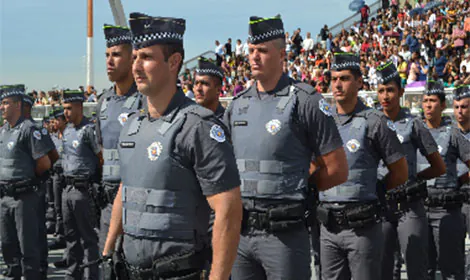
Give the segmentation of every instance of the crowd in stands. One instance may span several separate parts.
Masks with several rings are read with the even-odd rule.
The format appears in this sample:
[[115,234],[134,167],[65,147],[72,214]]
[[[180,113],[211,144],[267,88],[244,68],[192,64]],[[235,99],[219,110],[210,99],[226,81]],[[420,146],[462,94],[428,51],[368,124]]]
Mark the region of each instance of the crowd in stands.
[[[351,52],[360,55],[364,84],[363,90],[374,90],[377,85],[376,69],[380,64],[390,60],[398,67],[403,87],[422,87],[427,79],[440,80],[450,89],[460,83],[470,84],[470,17],[466,22],[467,16],[470,12],[470,0],[433,1],[433,8],[429,8],[429,1],[415,0],[400,1],[390,0],[388,7],[378,10],[377,14],[369,17],[370,9],[366,6],[360,10],[361,18],[350,28],[341,30],[338,34],[331,33],[327,25],[323,26],[315,38],[307,31],[304,36],[300,27],[291,33],[286,32],[286,59],[283,70],[292,78],[312,85],[320,93],[329,93],[331,61],[335,52]],[[248,43],[239,39],[233,42],[230,38],[224,43],[215,40],[215,61],[225,73],[221,96],[235,96],[254,82],[248,60]],[[36,104],[54,104],[60,102],[61,91],[56,90],[46,92],[42,91],[30,93],[36,98]],[[180,77],[181,85],[186,94],[193,97],[192,87],[195,71],[186,68]],[[95,90],[81,88],[86,94],[88,101],[96,101],[97,95]]]
[[[380,64],[390,60],[398,67],[403,87],[422,87],[427,79],[441,80],[445,86],[451,88],[460,83],[470,84],[470,25],[465,24],[467,15],[470,11],[470,1],[457,1],[433,2],[433,8],[429,8],[429,2],[419,1],[415,2],[391,0],[387,8],[381,9],[374,16],[369,18],[369,7],[360,10],[361,18],[351,28],[342,30],[337,35],[330,32],[327,25],[323,26],[314,40],[309,31],[304,36],[300,28],[290,33],[286,33],[286,49],[287,57],[284,70],[291,78],[311,84],[320,93],[329,93],[331,60],[335,52],[351,52],[360,55],[365,90],[374,90],[377,85],[376,69]],[[244,89],[250,86],[253,82],[247,57],[248,53],[248,44],[239,39],[233,44],[230,38],[225,44],[215,41],[215,50],[217,62],[225,72],[225,77],[221,96],[234,96]],[[191,96],[194,73],[187,69],[181,77],[184,90]]]

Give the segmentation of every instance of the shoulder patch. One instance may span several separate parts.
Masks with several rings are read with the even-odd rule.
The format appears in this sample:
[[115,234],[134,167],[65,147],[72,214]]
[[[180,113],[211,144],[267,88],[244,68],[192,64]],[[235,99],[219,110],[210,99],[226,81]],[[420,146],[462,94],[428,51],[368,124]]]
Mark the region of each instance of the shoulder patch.
[[42,136],[41,138],[41,133],[37,130],[36,129],[33,133],[33,137],[37,139],[37,140],[41,140]]
[[326,115],[328,116],[332,116],[332,112],[330,104],[323,98],[319,100],[319,107],[322,112]]
[[392,131],[396,131],[396,127],[394,123],[392,122],[394,121],[388,120],[387,121],[387,125]]
[[222,143],[226,141],[225,133],[221,126],[215,124],[211,127],[210,132],[210,137],[216,141],[220,143]]
[[44,136],[48,134],[48,132],[46,128],[42,128],[41,131],[41,132]]

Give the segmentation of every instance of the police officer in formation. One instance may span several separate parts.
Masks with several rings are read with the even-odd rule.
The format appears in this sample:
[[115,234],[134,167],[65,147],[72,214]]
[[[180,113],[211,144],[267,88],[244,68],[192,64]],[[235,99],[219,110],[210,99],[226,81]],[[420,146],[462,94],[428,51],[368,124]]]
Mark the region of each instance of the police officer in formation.
[[[466,84],[455,89],[454,91],[453,110],[457,125],[460,131],[465,138],[470,141],[470,87]],[[469,170],[465,164],[460,160],[458,160],[457,168],[459,180],[462,187],[460,189],[467,193],[467,198],[470,197]],[[462,206],[462,212],[464,216],[465,229],[466,233],[470,234],[470,206],[468,198]],[[470,279],[470,253],[466,255],[465,273],[466,279]]]
[[101,211],[99,239],[99,247],[101,252],[103,251],[109,227],[113,203],[121,181],[118,148],[119,136],[122,129],[128,119],[128,115],[132,112],[137,111],[144,107],[142,95],[137,90],[132,73],[132,60],[133,62],[131,39],[131,33],[129,29],[125,27],[113,26],[104,24],[104,33],[106,41],[106,58],[107,74],[110,81],[115,83],[112,87],[105,91],[99,100],[97,111],[96,133],[102,150],[104,163],[103,165],[102,184],[99,194]]
[[63,96],[64,115],[68,123],[63,133],[63,158],[62,162],[66,185],[63,191],[62,204],[62,211],[64,222],[64,234],[67,246],[67,270],[65,279],[98,279],[98,264],[93,264],[86,268],[82,277],[81,264],[94,261],[99,258],[98,247],[98,238],[94,228],[96,224],[95,210],[92,195],[93,184],[97,181],[97,172],[101,156],[101,150],[98,144],[94,126],[83,114],[83,107],[84,97],[82,91],[65,90]]
[[[434,279],[437,268],[441,271],[442,279],[464,279],[464,226],[461,208],[466,196],[460,189],[460,183],[457,176],[457,158],[469,166],[470,164],[470,143],[450,120],[442,119],[442,113],[446,106],[446,99],[443,85],[439,82],[429,80],[426,86],[422,101],[422,106],[424,114],[424,124],[431,134],[438,145],[438,151],[446,164],[446,173],[436,178],[427,181],[428,197],[425,203],[427,207],[427,215],[429,226],[429,266],[428,271],[429,279]],[[425,170],[430,165],[422,155],[418,153],[418,172]]]
[[220,92],[221,92],[224,75],[222,69],[216,65],[206,58],[202,57],[198,57],[198,66],[196,69],[196,74],[194,80],[194,86],[193,88],[195,100],[198,104],[214,112],[215,116],[220,119],[222,119],[225,112],[225,108],[221,104],[219,101]]
[[317,210],[318,218],[322,224],[320,233],[321,243],[321,263],[322,279],[352,279],[370,280],[381,279],[381,259],[383,248],[383,238],[381,220],[381,215],[376,188],[377,171],[380,160],[384,162],[389,172],[379,187],[391,189],[405,183],[408,178],[408,169],[403,149],[394,131],[390,128],[392,124],[381,112],[367,107],[358,97],[358,92],[361,88],[363,83],[360,68],[360,58],[354,54],[346,53],[335,53],[331,68],[332,76],[331,87],[335,101],[335,105],[332,109],[334,118],[344,144],[349,168],[349,175],[347,181],[319,194],[320,204]]
[[[62,194],[65,187],[65,178],[64,178],[62,162],[64,149],[62,140],[64,131],[67,125],[64,114],[64,109],[59,107],[53,110],[53,122],[52,122],[54,134],[50,134],[59,154],[59,160],[53,165],[52,172],[54,199],[54,205],[56,216],[55,240],[49,245],[49,249],[54,250],[64,248],[66,247],[64,235],[64,229],[62,209]],[[66,250],[61,260],[54,262],[54,266],[57,268],[62,268],[66,267]]]
[[[408,166],[408,180],[405,184],[390,191],[385,195],[386,200],[385,204],[386,212],[382,226],[385,244],[382,259],[382,275],[380,279],[384,280],[393,279],[394,252],[400,249],[406,263],[408,279],[427,279],[427,258],[423,257],[427,255],[428,239],[428,226],[424,204],[426,196],[426,180],[437,177],[445,173],[445,165],[438,151],[438,146],[420,119],[412,115],[408,109],[400,107],[400,99],[405,91],[401,86],[400,78],[396,68],[391,61],[377,68],[378,85],[377,92],[379,102],[386,117],[393,122],[392,128],[396,133],[398,138],[404,149]],[[427,169],[417,172],[417,151],[423,155],[430,164]],[[388,172],[382,162],[379,169],[379,179],[383,179]]]
[[242,182],[241,189],[244,211],[243,223],[238,253],[232,272],[232,279],[310,279],[311,275],[310,241],[305,219],[307,186],[312,155],[316,155],[319,170],[315,173],[314,178],[317,188],[321,191],[344,182],[347,177],[346,160],[341,139],[325,100],[315,92],[313,87],[293,80],[283,73],[283,63],[286,58],[283,22],[279,15],[271,18],[250,17],[249,26],[249,60],[252,72],[257,81],[249,88],[233,99],[223,118],[231,133],[235,155]]
[[6,124],[1,128],[0,139],[0,200],[1,242],[4,261],[9,266],[13,279],[20,279],[22,273],[25,280],[34,279],[41,279],[40,272],[40,255],[38,244],[39,231],[37,221],[31,221],[31,217],[37,217],[40,210],[40,196],[37,191],[40,183],[38,179],[52,166],[48,154],[50,148],[42,140],[42,133],[35,126],[33,122],[22,115],[24,85],[0,86],[0,93],[2,117],[6,120]]
[[228,279],[234,259],[239,237],[242,212],[239,186],[240,182],[232,147],[224,126],[211,112],[188,99],[176,84],[177,76],[181,68],[184,57],[183,36],[185,29],[185,19],[154,17],[139,13],[131,13],[129,22],[133,37],[134,59],[133,72],[139,92],[147,97],[148,111],[131,115],[122,130],[118,146],[122,184],[114,202],[110,227],[103,254],[108,255],[113,249],[118,235],[124,233],[123,248],[131,279],[159,279],[163,278],[188,279],[199,279],[206,259],[205,252],[209,213],[209,205],[216,212],[212,240],[213,253],[211,275],[215,279]]

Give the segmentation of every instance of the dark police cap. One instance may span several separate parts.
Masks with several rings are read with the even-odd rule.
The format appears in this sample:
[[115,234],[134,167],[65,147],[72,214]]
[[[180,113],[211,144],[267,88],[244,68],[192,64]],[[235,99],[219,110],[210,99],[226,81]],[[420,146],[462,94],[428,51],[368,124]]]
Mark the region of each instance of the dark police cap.
[[52,114],[56,119],[62,116],[64,116],[64,112],[63,108],[59,107],[56,108],[55,107],[52,113]]
[[445,92],[443,84],[441,82],[432,80],[428,80],[426,84],[425,90],[424,93],[426,95],[432,95],[445,96]]
[[25,86],[22,84],[18,84],[16,85],[1,85],[0,88],[0,99],[3,99],[8,97],[17,96],[21,96],[25,95]]
[[158,44],[164,44],[183,43],[183,37],[185,30],[185,20],[180,18],[158,17],[154,17],[140,13],[131,13],[129,20],[132,37],[133,49],[139,49]]
[[109,25],[110,24],[104,24],[104,32],[106,43],[107,48],[109,48],[117,45],[128,44],[130,45],[132,42],[132,35],[129,28],[125,27]]
[[392,61],[390,61],[377,67],[377,71],[376,76],[377,74],[377,80],[379,84],[386,84],[393,80],[397,77],[399,76],[399,74],[395,66]]
[[28,94],[24,94],[22,97],[24,103],[27,104],[32,107],[33,106],[35,101],[33,97],[32,96]]
[[453,94],[454,96],[453,95],[454,100],[459,101],[465,98],[470,98],[470,86],[468,85],[460,85],[462,86],[458,86],[455,90],[454,88]]
[[250,17],[249,28],[249,39],[248,37],[249,42],[253,44],[257,44],[276,39],[281,38],[285,38],[285,33],[282,20],[280,15],[269,18],[262,18],[255,16]]
[[224,77],[224,75],[221,69],[216,65],[206,58],[205,58],[201,56],[201,57],[198,58],[198,66],[195,72],[199,75],[207,75],[214,76],[221,79],[221,81]]
[[65,90],[63,93],[63,103],[83,102],[85,101],[84,93],[82,91],[76,90]]
[[331,66],[331,70],[335,71],[350,70],[360,70],[360,58],[356,54],[350,53],[334,53],[333,61]]

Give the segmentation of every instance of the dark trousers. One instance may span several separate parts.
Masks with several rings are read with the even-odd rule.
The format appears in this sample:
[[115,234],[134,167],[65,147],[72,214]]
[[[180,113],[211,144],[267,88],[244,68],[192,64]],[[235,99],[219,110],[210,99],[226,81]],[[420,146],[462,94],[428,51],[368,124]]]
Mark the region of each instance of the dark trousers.
[[330,230],[321,224],[320,235],[320,244],[322,280],[349,280],[351,279],[372,280],[380,279],[381,275],[381,260],[383,248],[383,244],[382,225],[379,223],[368,227],[356,229]]
[[53,180],[53,188],[54,204],[56,220],[56,227],[55,232],[58,236],[63,238],[64,231],[63,226],[62,202],[62,193],[65,186],[65,182],[64,178],[61,174],[55,173],[54,174],[52,178]]
[[[464,203],[462,207],[462,213],[464,217],[465,229],[465,235],[468,234],[470,235],[470,204],[466,203]],[[465,271],[465,273],[466,279],[470,279],[470,252],[466,252]]]
[[44,185],[39,189],[38,193],[39,197],[39,203],[37,215],[38,229],[38,241],[37,245],[39,249],[40,259],[40,272],[47,274],[48,266],[48,244],[47,240],[46,217],[46,210],[47,206],[46,199],[46,184],[42,184]]
[[384,250],[382,260],[382,280],[390,280],[399,278],[394,269],[399,258],[395,253],[401,250],[401,254],[404,258],[407,268],[407,279],[426,279],[427,275],[428,260],[422,256],[428,256],[428,223],[424,206],[423,201],[420,200],[409,204],[410,209],[398,217],[392,213],[397,209],[397,204],[393,202],[387,203],[391,209],[382,225],[382,229],[384,237]]
[[98,244],[98,238],[94,228],[96,223],[95,218],[95,211],[94,206],[86,189],[82,188],[78,188],[72,185],[67,185],[63,192],[62,203],[62,207],[64,222],[64,234],[68,250],[66,279],[70,279],[81,280],[83,275],[83,279],[88,279],[93,280],[98,279],[98,265],[93,265],[83,270],[84,274],[80,269],[80,265],[99,259]]
[[35,280],[40,279],[39,268],[39,262],[40,258],[38,244],[38,226],[37,219],[39,208],[39,195],[34,191],[22,194],[15,198],[7,196],[0,199],[0,218],[1,242],[3,257],[6,264],[12,269],[18,271],[20,266],[22,266],[22,274],[26,280]]
[[464,255],[464,222],[460,208],[445,209],[441,207],[430,207],[428,210],[429,232],[429,270],[428,268],[429,279],[435,279],[435,273],[438,268],[441,272],[442,280],[452,279],[459,280],[464,280],[465,253]]
[[294,229],[289,231],[274,233],[269,233],[265,231],[251,229],[246,232],[241,234],[237,257],[232,270],[232,280],[260,280],[264,279],[275,280],[285,279],[310,280],[311,276],[311,262],[309,234],[306,228]]

